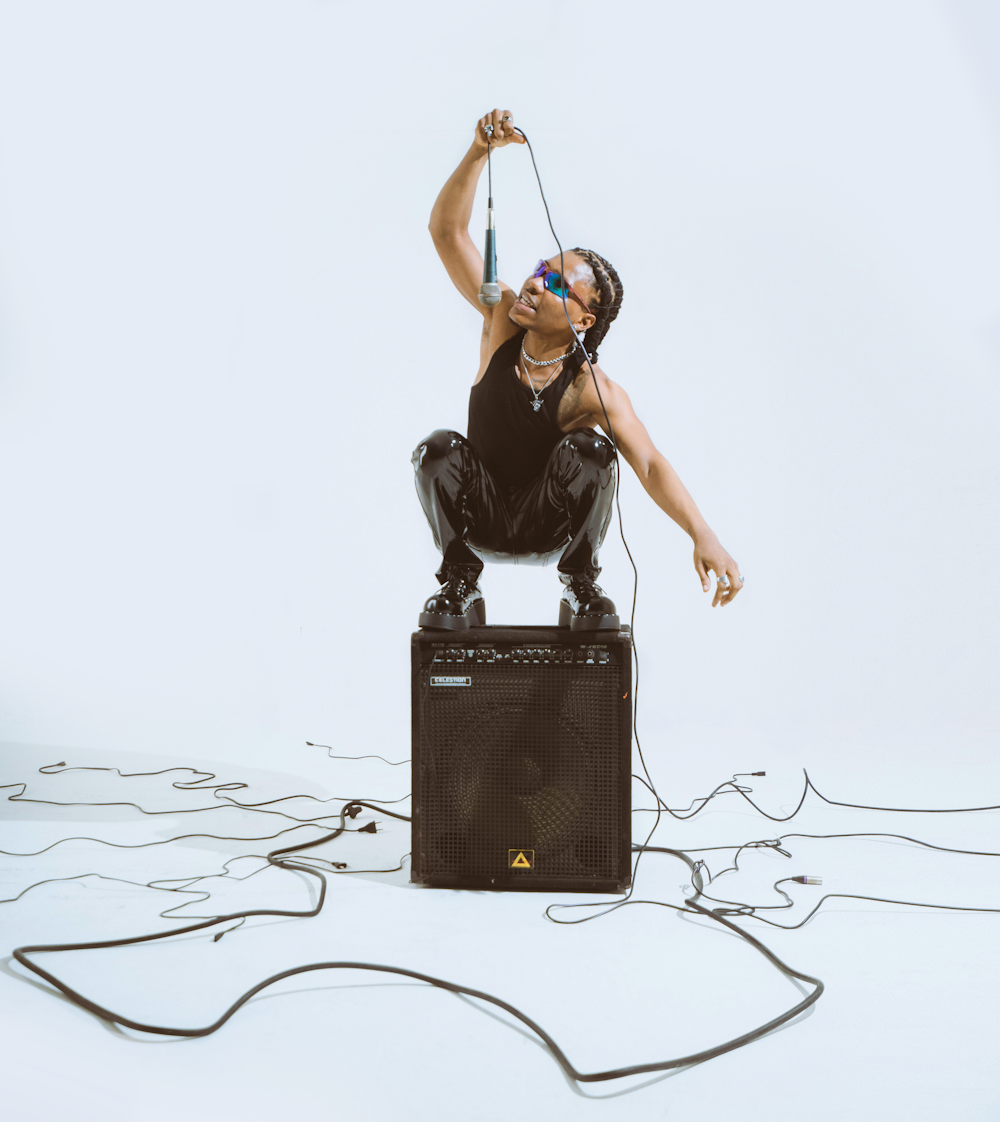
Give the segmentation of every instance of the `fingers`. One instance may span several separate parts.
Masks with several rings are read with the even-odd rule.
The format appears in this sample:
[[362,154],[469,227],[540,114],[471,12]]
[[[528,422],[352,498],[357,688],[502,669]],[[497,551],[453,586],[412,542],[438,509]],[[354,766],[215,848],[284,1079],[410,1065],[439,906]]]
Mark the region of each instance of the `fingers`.
[[511,142],[524,143],[524,138],[514,131],[513,116],[510,110],[497,108],[488,113],[477,123],[477,140],[484,145],[488,142],[495,147],[501,147]]
[[513,128],[513,118],[509,109],[496,109],[493,111],[494,125],[494,134],[499,138],[502,143],[508,143],[515,135]]
[[716,570],[716,583],[715,590],[711,606],[714,608],[720,604],[724,604],[728,595],[729,589],[728,579],[724,569]]
[[708,591],[710,586],[710,582],[707,568],[701,558],[696,556],[695,561],[695,567],[701,581],[702,587],[704,592]]
[[717,579],[716,592],[716,598],[713,602],[713,608],[717,602],[724,606],[732,601],[742,588],[743,584],[743,579],[739,573],[737,564],[730,559],[728,563],[723,568]]
[[509,109],[506,109],[498,111],[494,111],[499,113],[502,126],[504,143],[512,142],[521,144],[525,143],[523,136],[515,130],[513,115]]
[[711,607],[729,604],[741,590],[744,583],[737,564],[728,554],[722,551],[722,557],[713,557],[711,552],[704,556],[696,551],[695,558],[695,566],[702,584],[703,591],[708,591],[710,587],[710,574],[715,574],[716,582]]

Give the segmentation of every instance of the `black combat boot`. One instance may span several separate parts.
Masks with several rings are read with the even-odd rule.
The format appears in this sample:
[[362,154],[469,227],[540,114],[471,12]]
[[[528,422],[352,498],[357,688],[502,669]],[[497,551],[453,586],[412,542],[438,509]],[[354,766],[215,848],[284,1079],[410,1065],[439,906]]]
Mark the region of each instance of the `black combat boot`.
[[620,623],[613,601],[607,596],[593,578],[583,575],[560,574],[560,579],[566,587],[559,604],[559,626],[569,625],[571,630],[619,629]]
[[419,617],[418,627],[462,631],[474,626],[484,626],[486,621],[485,604],[477,582],[478,574],[473,570],[447,566],[439,575],[439,579],[444,579],[444,584],[427,601]]

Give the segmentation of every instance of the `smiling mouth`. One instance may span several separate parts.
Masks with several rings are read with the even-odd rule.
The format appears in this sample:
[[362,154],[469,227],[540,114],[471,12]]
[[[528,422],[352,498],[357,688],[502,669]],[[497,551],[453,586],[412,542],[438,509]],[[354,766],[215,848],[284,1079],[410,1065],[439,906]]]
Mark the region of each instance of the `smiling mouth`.
[[522,306],[531,310],[535,310],[534,305],[530,304],[522,295],[517,298],[516,304],[520,304]]

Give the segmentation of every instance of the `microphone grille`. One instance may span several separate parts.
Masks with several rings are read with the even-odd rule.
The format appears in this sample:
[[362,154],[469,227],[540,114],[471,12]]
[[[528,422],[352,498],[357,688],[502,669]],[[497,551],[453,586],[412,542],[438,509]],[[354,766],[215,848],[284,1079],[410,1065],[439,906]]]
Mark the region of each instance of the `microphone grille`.
[[500,285],[496,283],[483,283],[480,289],[478,296],[479,301],[483,306],[492,307],[496,305],[500,302],[502,293]]

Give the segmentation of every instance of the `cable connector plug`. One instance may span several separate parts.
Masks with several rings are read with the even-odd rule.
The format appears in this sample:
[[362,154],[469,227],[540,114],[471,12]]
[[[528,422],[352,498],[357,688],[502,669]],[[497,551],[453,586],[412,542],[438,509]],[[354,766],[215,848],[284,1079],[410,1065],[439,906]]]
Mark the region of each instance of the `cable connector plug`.
[[766,777],[766,771],[758,771],[749,774],[754,777]]
[[360,828],[359,828],[357,832],[362,833],[361,832],[373,834],[377,833],[376,823],[373,821]]
[[795,876],[789,879],[795,882],[808,885],[822,885],[823,882],[821,877],[801,875],[799,876]]
[[360,814],[363,808],[357,805],[351,805],[345,808],[346,814],[353,820]]

